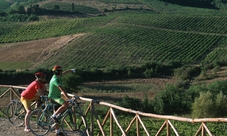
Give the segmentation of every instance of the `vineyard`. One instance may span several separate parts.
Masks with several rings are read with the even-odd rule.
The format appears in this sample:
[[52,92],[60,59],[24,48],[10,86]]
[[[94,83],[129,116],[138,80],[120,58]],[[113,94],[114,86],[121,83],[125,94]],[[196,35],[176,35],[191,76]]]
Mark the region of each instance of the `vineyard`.
[[59,19],[29,23],[23,23],[7,24],[1,25],[1,32],[0,39],[1,43],[6,43],[27,41],[74,34],[85,33],[83,36],[69,43],[66,48],[60,52],[52,59],[47,60],[43,65],[45,67],[50,67],[61,59],[65,60],[61,64],[67,67],[75,64],[79,67],[89,66],[92,67],[101,67],[117,65],[140,65],[150,61],[167,62],[177,61],[196,64],[204,62],[210,62],[218,60],[221,61],[226,61],[225,49],[226,41],[226,33],[227,17],[221,15],[211,16],[179,15],[159,14],[151,12],[141,11],[127,11],[126,13],[120,12],[109,13],[104,17],[67,19]]
[[[227,20],[226,11],[222,10],[195,8],[177,5],[164,2],[157,0],[97,0],[90,1],[68,0],[55,1],[51,0],[40,1],[40,7],[47,9],[52,9],[55,4],[59,5],[63,11],[70,11],[72,2],[75,2],[75,10],[77,13],[70,15],[41,15],[39,21],[29,22],[0,22],[0,70],[27,70],[39,68],[45,68],[50,69],[57,64],[62,65],[65,69],[74,67],[78,68],[78,73],[83,70],[94,71],[94,77],[99,74],[100,70],[106,72],[128,66],[131,68],[144,66],[150,62],[155,62],[162,64],[169,64],[172,62],[179,62],[182,64],[188,64],[192,67],[204,64],[219,62],[227,62]],[[202,84],[204,78],[202,70],[195,74],[200,78],[194,77],[190,77],[183,81],[179,81],[174,77],[170,77],[141,79],[119,80],[100,82],[86,82],[78,87],[79,95],[107,101],[116,102],[122,100],[125,95],[131,98],[137,98],[142,101],[147,95],[150,101],[164,89],[166,84],[172,84],[177,83],[183,85],[178,88],[170,88],[171,91],[184,91],[194,84]],[[185,136],[196,134],[194,130],[200,126],[193,124],[188,124],[172,121],[178,130],[180,135]],[[206,123],[214,135],[226,135],[225,123]],[[146,120],[145,125],[151,130],[151,134],[155,134],[163,122],[157,119]],[[226,80],[226,67],[222,67],[220,71],[205,71],[209,74],[218,77],[222,80]],[[0,8],[10,6],[6,1],[0,0]],[[122,115],[119,117],[123,125],[130,116],[126,117]],[[181,95],[183,102],[189,103],[188,98]],[[190,98],[190,104],[194,102],[194,99]],[[181,116],[190,116],[188,112]],[[181,71],[187,73],[186,68]],[[133,135],[135,128],[130,133]],[[179,95],[175,92],[173,96]],[[206,90],[203,87],[200,91]],[[183,86],[185,90],[179,88]],[[111,129],[106,126],[106,130]],[[120,76],[122,74],[115,72]],[[115,133],[120,134],[120,131]]]
[[[77,8],[78,12],[84,13],[86,9],[90,12],[99,13],[105,10],[97,5],[103,4],[107,10],[111,10],[110,6],[114,6],[113,11],[104,13],[100,16],[85,18],[62,18],[46,20],[41,20],[37,22],[2,22],[0,28],[0,43],[2,44],[23,42],[63,36],[70,36],[83,33],[83,35],[68,43],[63,50],[53,55],[47,54],[47,56],[52,56],[36,67],[48,68],[57,63],[69,67],[73,66],[82,67],[91,67],[103,68],[107,66],[120,66],[124,65],[133,66],[138,66],[153,61],[162,63],[177,62],[192,64],[208,63],[218,61],[226,61],[226,45],[227,39],[226,34],[227,18],[224,11],[186,7],[170,4],[156,0],[151,2],[146,0],[136,1],[123,0],[125,1],[109,0],[111,1],[96,1],[92,3],[88,3],[78,2]],[[48,9],[55,4],[62,6],[62,10],[70,9],[71,4],[71,0],[67,0],[60,2],[42,2],[41,6]],[[28,68],[33,66],[37,62],[30,61],[24,62],[20,62],[15,69],[25,68],[19,65],[26,63]],[[0,63],[7,66],[7,63],[3,58]],[[137,9],[130,10],[130,8],[137,6]],[[47,48],[53,44],[48,43]],[[90,10],[86,8],[91,7]],[[100,12],[96,11],[98,8]],[[128,10],[123,10],[125,8]]]

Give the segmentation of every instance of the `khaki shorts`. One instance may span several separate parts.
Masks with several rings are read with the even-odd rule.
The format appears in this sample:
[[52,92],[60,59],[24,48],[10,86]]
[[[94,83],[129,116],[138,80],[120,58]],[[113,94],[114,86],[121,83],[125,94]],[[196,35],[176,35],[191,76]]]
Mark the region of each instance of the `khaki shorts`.
[[25,108],[27,110],[25,111],[30,110],[31,110],[31,105],[33,101],[38,100],[41,98],[38,96],[34,96],[34,97],[30,99],[25,99],[27,98],[21,97],[20,101],[21,99],[21,102]]

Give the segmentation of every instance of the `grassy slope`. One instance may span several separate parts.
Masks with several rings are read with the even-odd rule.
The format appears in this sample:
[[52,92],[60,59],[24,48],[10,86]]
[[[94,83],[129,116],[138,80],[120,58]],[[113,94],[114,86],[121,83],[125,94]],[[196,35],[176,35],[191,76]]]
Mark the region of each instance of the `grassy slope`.
[[[99,1],[87,2],[83,2],[75,1],[76,4],[94,8],[102,11],[104,8],[111,9],[112,4],[109,4],[113,2],[117,10],[125,7],[150,10],[145,12],[140,12],[122,11],[111,13],[106,13],[105,17],[66,19],[61,20],[43,21],[31,23],[26,23],[22,24],[18,23],[14,25],[16,27],[8,26],[6,24],[2,25],[3,32],[0,36],[1,42],[12,42],[27,41],[74,34],[77,33],[86,33],[81,37],[77,38],[66,46],[65,45],[63,51],[56,53],[41,65],[48,68],[57,63],[69,67],[73,66],[82,67],[86,66],[95,67],[104,67],[114,65],[139,65],[152,60],[164,62],[178,60],[193,63],[201,63],[208,56],[211,58],[216,55],[214,51],[213,55],[208,54],[213,50],[222,50],[226,40],[225,31],[226,22],[227,19],[221,11],[186,7],[182,7],[177,5],[169,4],[158,1],[149,2],[149,1],[144,0],[139,3],[127,4],[123,4],[118,1],[111,1],[108,3],[104,3]],[[38,61],[33,59],[25,62],[28,63],[27,68],[32,67]],[[8,60],[1,59],[2,69],[7,69]],[[46,1],[41,3],[41,7],[50,4],[54,5],[53,1]],[[21,68],[19,63],[15,68],[24,69],[24,64]],[[69,4],[73,1],[65,0],[60,2],[62,3],[66,2]],[[226,57],[222,55],[221,59],[225,60]],[[220,45],[218,41],[224,41]],[[220,59],[218,55],[216,58]]]
[[[139,65],[149,60],[159,60],[165,55],[164,61],[171,59],[168,55],[176,54],[172,56],[173,61],[181,53],[180,59],[189,57],[193,63],[195,61],[199,63],[207,59],[207,56],[213,59],[221,59],[225,60],[226,56],[225,50],[226,40],[225,30],[223,27],[227,25],[226,17],[220,11],[176,6],[156,1],[149,2],[145,0],[142,0],[140,4],[104,4],[97,1],[90,3],[79,3],[88,6],[92,6],[103,11],[103,7],[111,9],[111,6],[115,5],[117,10],[127,6],[140,8],[141,7],[150,10],[145,13],[126,11],[122,11],[110,13],[106,13],[106,17],[84,18],[74,18],[68,19],[47,21],[43,20],[39,22],[20,24],[14,25],[17,29],[11,26],[1,28],[8,31],[0,36],[1,41],[6,40],[15,40],[16,38],[16,43],[2,44],[0,51],[4,52],[4,56],[1,56],[0,69],[23,69],[33,67],[38,62],[44,62],[35,66],[49,68],[56,64],[62,65],[65,67],[78,67],[82,66],[93,67],[103,67],[111,65]],[[121,97],[123,95],[117,91],[133,92],[131,96],[138,96],[143,97],[146,93],[138,94],[135,90],[149,90],[147,93],[152,94],[161,89],[165,85],[152,81],[153,85],[149,80],[146,82],[141,81],[137,84],[133,81],[127,82],[119,89],[118,85],[113,84],[107,87],[105,85],[97,86],[88,85],[85,89],[92,88],[97,92],[101,92],[102,95],[106,95],[101,91],[106,88],[118,88],[109,91],[116,92],[115,96],[119,93]],[[191,54],[199,53],[204,50],[201,46],[208,45],[203,53],[197,58],[190,58]],[[66,42],[61,41],[63,40],[81,33],[83,34],[75,38]],[[17,41],[26,40],[31,41],[21,43]],[[32,47],[32,46],[40,48],[31,48],[29,51],[26,47]],[[132,88],[131,83],[139,86]],[[17,44],[22,45],[16,51]],[[165,83],[172,83],[172,81],[162,81]],[[217,55],[220,51],[224,51],[221,55]],[[38,59],[34,56],[34,54],[38,54]],[[68,38],[58,37],[64,35]],[[193,50],[195,51],[190,54],[187,53]],[[208,42],[205,44],[200,45],[203,42]],[[56,48],[54,47],[61,45],[61,47]],[[155,45],[162,45],[155,48]],[[42,58],[46,55],[49,58]],[[215,54],[217,58],[212,58]],[[12,53],[17,55],[8,55]],[[28,56],[21,54],[30,54]],[[10,63],[14,63],[13,67]],[[26,56],[22,59],[21,56]],[[99,5],[105,5],[102,7]],[[6,24],[1,26],[7,26]],[[43,48],[45,50],[39,50]],[[170,50],[166,49],[173,48]],[[39,39],[35,41],[32,40]],[[14,56],[14,58],[9,57]],[[103,89],[98,89],[100,87]],[[112,95],[108,93],[107,95]]]
[[[74,65],[81,67],[87,66],[94,67],[102,67],[116,65],[140,65],[151,60],[165,62],[178,60],[189,63],[200,63],[204,61],[226,60],[225,48],[226,42],[226,38],[224,26],[226,26],[227,18],[223,16],[206,16],[180,15],[156,14],[151,13],[127,12],[129,14],[123,14],[120,12],[112,14],[111,12],[107,17],[99,17],[84,19],[79,19],[43,21],[33,23],[23,24],[16,30],[12,27],[10,32],[0,35],[1,41],[15,41],[38,39],[42,38],[55,37],[68,34],[80,33],[84,33],[83,36],[77,38],[69,43],[67,43],[63,50],[59,52],[59,50],[43,64],[44,67],[50,67],[54,64],[58,63],[66,67],[70,67]],[[48,43],[45,47],[56,44],[57,43]],[[222,55],[216,52],[222,49]],[[2,62],[6,61],[3,56]]]

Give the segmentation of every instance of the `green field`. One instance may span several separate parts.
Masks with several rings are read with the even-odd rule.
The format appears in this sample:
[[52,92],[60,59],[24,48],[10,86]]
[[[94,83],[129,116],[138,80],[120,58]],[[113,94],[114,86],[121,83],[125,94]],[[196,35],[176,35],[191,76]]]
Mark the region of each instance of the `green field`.
[[0,0],[0,10],[4,10],[10,7],[12,5],[10,3],[4,0]]
[[[226,35],[227,17],[223,11],[211,9],[203,9],[179,6],[158,1],[149,1],[143,0],[138,3],[134,1],[100,1],[104,3],[115,3],[116,9],[111,12],[106,12],[104,16],[85,18],[81,18],[42,20],[38,22],[10,23],[1,23],[0,30],[0,43],[9,43],[27,41],[61,36],[75,34],[85,33],[85,35],[73,41],[65,48],[53,58],[48,59],[41,67],[50,67],[55,64],[58,63],[67,67],[73,66],[82,67],[94,67],[103,68],[109,66],[118,66],[125,65],[136,66],[144,64],[151,61],[166,63],[174,61],[179,61],[183,63],[198,64],[206,62],[222,61],[226,61]],[[149,10],[139,7],[138,10],[126,10],[116,11],[120,3],[125,3],[125,7],[128,6],[141,4],[150,8]],[[70,3],[63,4],[63,2],[59,3],[48,3],[41,6],[49,8],[56,4],[62,6],[62,10],[70,9]],[[81,4],[77,12],[84,12],[89,6],[83,7]],[[98,9],[97,6],[93,8]]]
[[[53,50],[43,54],[49,57],[34,68],[46,68],[51,69],[54,65],[58,64],[64,67],[64,69],[75,67],[86,72],[87,69],[100,76],[98,70],[108,71],[127,66],[134,67],[141,67],[150,62],[155,62],[163,64],[168,64],[172,62],[179,62],[191,67],[209,63],[223,62],[227,65],[227,18],[225,10],[195,8],[162,2],[158,0],[141,0],[137,1],[133,0],[99,0],[101,1],[75,2],[75,14],[65,15],[41,15],[39,21],[31,22],[1,22],[0,27],[0,50],[6,46],[10,48],[12,44],[22,42],[65,36],[69,37],[73,35],[82,34],[59,49],[61,51]],[[115,102],[127,95],[133,98],[138,98],[142,100],[149,95],[149,100],[153,100],[156,95],[165,87],[169,80],[153,82],[147,82],[140,79],[140,82],[134,82],[132,79],[126,83],[112,83],[110,84],[103,82],[97,84],[87,83],[78,86],[79,93],[86,97],[101,99],[101,100]],[[16,62],[4,61],[3,58],[0,62],[0,69],[6,70],[21,69],[27,69],[33,66],[34,62],[25,60]],[[60,5],[60,10],[71,12],[71,8],[72,0],[63,0],[56,2],[43,2],[41,7],[47,9],[52,10],[55,5]],[[174,122],[174,125],[178,128],[179,134],[186,136],[195,134],[194,130],[200,126]],[[191,80],[196,78],[191,76],[186,79],[173,80],[173,82],[179,85],[180,89],[170,88],[170,91],[186,91],[190,86]],[[153,135],[158,130],[162,123],[154,119],[144,122]],[[212,133],[218,135],[225,135],[223,123],[218,124],[208,123],[209,127],[212,128]],[[200,73],[205,72],[218,75],[216,71],[206,71],[206,69]],[[184,72],[188,74],[187,68],[181,68],[179,73]],[[0,1],[0,5],[8,6],[4,1]],[[39,56],[41,53],[34,52],[33,56]],[[220,76],[226,75],[226,71],[222,72]],[[183,96],[185,101],[189,100],[194,101]],[[191,113],[183,113],[185,117]],[[175,93],[170,93],[174,96],[179,96]],[[24,50],[24,54],[31,53]],[[122,117],[122,121],[126,120],[127,118]],[[12,52],[7,54],[10,56]]]

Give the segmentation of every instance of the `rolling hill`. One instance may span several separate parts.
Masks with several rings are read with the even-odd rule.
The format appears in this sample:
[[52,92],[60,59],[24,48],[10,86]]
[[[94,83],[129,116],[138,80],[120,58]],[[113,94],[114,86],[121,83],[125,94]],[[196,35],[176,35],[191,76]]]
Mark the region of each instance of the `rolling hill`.
[[[74,1],[68,0],[54,1],[47,0],[40,3],[40,7],[47,8],[57,4],[64,7],[64,10],[69,10],[72,2],[77,3],[78,11],[74,14],[59,14],[43,15],[39,16],[40,20],[32,22],[1,22],[0,29],[0,69],[5,70],[30,70],[40,68],[46,68],[51,69],[55,64],[62,65],[65,69],[74,67],[93,71],[100,70],[107,71],[112,68],[120,68],[124,66],[128,66],[132,68],[143,66],[150,62],[157,62],[163,64],[168,64],[172,62],[178,62],[185,64],[186,68],[204,65],[208,66],[201,75],[192,76],[185,80],[177,77],[146,78],[148,79],[133,79],[84,83],[77,87],[81,90],[78,95],[106,101],[116,102],[126,96],[143,100],[147,95],[150,101],[161,90],[168,84],[186,84],[185,90],[192,84],[210,83],[219,80],[226,80],[227,44],[227,30],[226,32],[227,21],[226,12],[222,10],[186,7],[155,0],[151,1],[145,0],[136,1],[132,0],[120,1],[115,0],[101,1]],[[210,69],[210,64],[222,64],[222,68],[218,66]],[[186,70],[182,69],[182,73],[187,72]]]
[[[70,0],[54,1],[47,0],[39,3],[40,7],[47,8],[57,4],[65,8],[61,9],[68,10],[72,7],[68,6],[73,2],[83,8],[78,8],[78,12],[73,15],[61,15],[57,14],[40,16],[40,21],[34,22],[2,22],[0,36],[0,69],[7,70],[16,69],[21,70],[39,68],[50,68],[56,64],[62,65],[67,68],[73,67],[84,68],[99,68],[101,69],[110,67],[131,66],[139,66],[152,61],[163,63],[178,61],[185,64],[198,65],[205,63],[222,62],[226,62],[226,46],[227,40],[225,27],[227,22],[227,18],[224,11],[212,9],[196,8],[181,6],[155,0],[150,2],[146,0],[136,1],[74,1]],[[88,13],[88,8],[95,9],[100,12],[92,12]],[[87,16],[80,17],[82,14]]]

